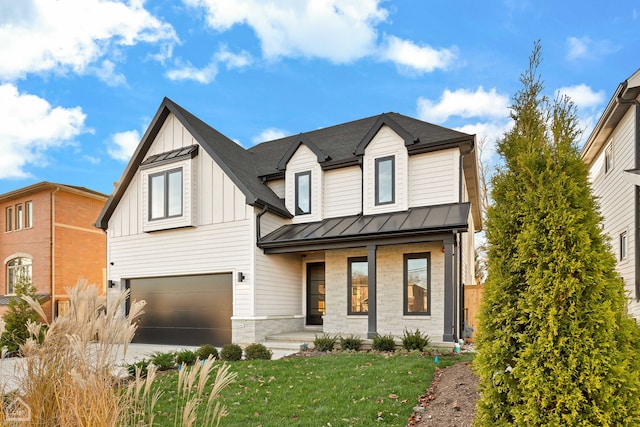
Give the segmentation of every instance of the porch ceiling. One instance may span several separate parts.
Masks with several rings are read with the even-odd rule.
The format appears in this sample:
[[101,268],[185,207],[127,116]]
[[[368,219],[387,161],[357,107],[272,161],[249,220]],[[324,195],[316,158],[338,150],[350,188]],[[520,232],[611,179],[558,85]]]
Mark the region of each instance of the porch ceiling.
[[328,248],[332,245],[339,247],[353,243],[359,245],[365,245],[378,240],[382,241],[404,239],[411,241],[428,240],[427,236],[456,231],[462,232],[467,231],[470,206],[469,202],[413,208],[406,211],[369,215],[358,215],[335,218],[329,218],[319,222],[291,224],[280,227],[262,238],[258,242],[258,246],[268,252],[292,252],[309,248],[313,246]]

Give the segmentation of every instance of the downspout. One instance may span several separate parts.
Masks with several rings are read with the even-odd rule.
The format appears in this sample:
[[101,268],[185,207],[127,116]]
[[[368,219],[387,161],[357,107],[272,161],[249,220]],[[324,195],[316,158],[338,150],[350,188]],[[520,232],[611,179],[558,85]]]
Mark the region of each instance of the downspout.
[[[634,238],[635,242],[634,249],[634,258],[635,265],[634,269],[635,295],[636,301],[640,303],[640,280],[639,276],[640,268],[640,186],[634,185]],[[620,105],[631,105],[635,106],[635,147],[634,169],[640,169],[640,102],[636,99],[627,99],[623,98],[623,94],[627,88],[628,83],[626,80],[623,87],[616,98],[616,102]]]
[[55,264],[56,260],[55,247],[55,224],[56,220],[55,207],[55,194],[59,191],[59,187],[55,187],[57,188],[51,193],[51,262],[51,267],[50,265],[51,273],[51,320],[55,319],[56,301],[55,294],[56,296],[56,275]]
[[[454,284],[457,290],[459,297],[458,304],[457,329],[456,327],[457,339],[464,337],[464,331],[465,327],[464,322],[464,310],[465,300],[463,274],[463,264],[462,260],[463,252],[463,247],[462,243],[464,238],[461,233],[457,233],[453,243],[457,245],[456,252],[457,271],[457,276],[454,280]],[[473,141],[469,143],[469,147],[467,151],[461,151],[459,161],[459,203],[465,202],[463,181],[464,177],[463,168],[464,157],[474,152],[475,148],[474,142]],[[467,232],[469,233],[473,233],[473,229]]]
[[265,205],[261,211],[256,216],[256,246],[260,240],[261,236],[261,232],[260,221],[261,217],[267,212],[267,206]]

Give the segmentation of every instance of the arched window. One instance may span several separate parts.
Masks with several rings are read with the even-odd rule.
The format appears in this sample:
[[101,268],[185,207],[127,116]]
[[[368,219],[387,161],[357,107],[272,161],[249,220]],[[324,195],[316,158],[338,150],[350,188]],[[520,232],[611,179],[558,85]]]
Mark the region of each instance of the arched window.
[[26,282],[31,283],[32,279],[32,263],[31,259],[23,257],[11,259],[7,264],[7,294],[15,294],[15,285],[17,284]]

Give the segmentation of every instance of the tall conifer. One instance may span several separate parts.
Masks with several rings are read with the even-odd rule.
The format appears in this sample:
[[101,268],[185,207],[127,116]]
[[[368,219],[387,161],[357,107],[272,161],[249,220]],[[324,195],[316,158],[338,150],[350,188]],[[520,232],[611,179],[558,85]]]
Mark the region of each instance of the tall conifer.
[[512,112],[514,126],[497,145],[503,163],[492,180],[492,205],[487,212],[488,272],[479,319],[478,353],[475,364],[480,380],[481,397],[478,403],[476,426],[598,426],[640,425],[640,330],[634,320],[626,314],[626,298],[622,279],[615,271],[615,259],[600,226],[601,217],[589,186],[587,166],[580,159],[576,141],[580,133],[574,104],[564,96],[551,101],[542,95],[543,85],[538,73],[541,57],[540,43],[535,43],[529,68],[521,77],[522,88],[514,97]]

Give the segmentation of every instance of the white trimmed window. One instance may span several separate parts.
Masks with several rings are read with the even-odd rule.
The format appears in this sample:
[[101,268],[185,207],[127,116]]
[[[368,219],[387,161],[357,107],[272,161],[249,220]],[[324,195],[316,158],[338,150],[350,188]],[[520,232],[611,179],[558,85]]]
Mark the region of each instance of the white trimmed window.
[[23,227],[23,207],[20,203],[19,205],[16,205],[15,224],[15,229],[20,231]]
[[27,201],[25,204],[25,228],[29,228],[33,227],[33,205],[32,201]]
[[604,165],[605,173],[609,173],[613,168],[613,154],[612,143],[608,143],[610,144],[605,148],[605,152]]
[[10,295],[15,294],[15,286],[20,283],[31,283],[32,279],[32,263],[31,259],[24,257],[20,257],[10,260],[7,264],[7,294]]
[[6,232],[10,232],[13,231],[13,207],[7,207],[6,210]]
[[623,232],[619,235],[619,260],[622,261],[627,259],[628,251],[628,244],[627,231]]

